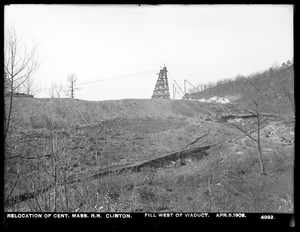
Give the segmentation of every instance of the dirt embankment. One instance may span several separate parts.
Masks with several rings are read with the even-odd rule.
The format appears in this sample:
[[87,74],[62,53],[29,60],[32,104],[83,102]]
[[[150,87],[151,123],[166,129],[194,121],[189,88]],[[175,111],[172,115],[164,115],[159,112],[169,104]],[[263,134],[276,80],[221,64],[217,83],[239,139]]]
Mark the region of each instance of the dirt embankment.
[[88,124],[118,118],[130,118],[149,117],[153,118],[172,117],[205,117],[218,111],[228,111],[225,106],[218,104],[195,102],[197,101],[181,100],[151,99],[130,99],[120,100],[98,101],[87,101],[75,99],[66,99],[62,98],[58,99],[19,98],[14,100],[14,110],[13,119],[17,122],[24,124],[30,124],[35,127],[42,127],[52,119],[60,128],[66,125],[72,125]]
[[[187,158],[200,159],[211,159],[212,163],[206,162],[191,161],[191,165],[181,165],[182,173],[188,173],[195,176],[196,169],[191,169],[192,165],[203,170],[212,170],[217,159],[223,169],[215,169],[214,189],[220,190],[220,199],[224,199],[223,194],[228,192],[228,196],[232,196],[231,189],[223,189],[233,181],[227,178],[224,173],[237,170],[234,177],[245,178],[245,175],[253,175],[259,172],[256,162],[256,151],[255,144],[237,131],[226,124],[214,121],[220,114],[233,115],[225,105],[214,103],[204,103],[186,100],[155,100],[129,99],[125,100],[96,102],[71,99],[24,99],[15,99],[11,129],[7,138],[5,172],[5,195],[11,192],[11,196],[6,203],[9,205],[32,198],[37,200],[36,195],[47,195],[53,187],[66,183],[78,185],[91,179],[104,176],[112,172],[133,171],[139,171],[146,167],[162,167],[163,171],[176,161]],[[290,137],[294,135],[291,131],[292,125],[286,128],[278,124],[269,125],[263,132],[262,145],[266,159],[268,171],[277,170],[277,164],[287,159],[279,154],[292,154],[293,141]],[[282,139],[291,140],[282,143]],[[205,179],[205,183],[204,190],[208,186]],[[176,167],[173,172],[179,172]],[[244,118],[242,122],[250,119]],[[204,202],[200,197],[199,202]],[[235,188],[237,183],[233,182]],[[216,146],[211,144],[221,144]]]
[[17,187],[20,193],[28,194],[26,188],[22,184],[31,179],[27,172],[28,166],[34,174],[38,172],[44,173],[49,167],[51,160],[42,157],[51,157],[53,153],[57,154],[57,159],[62,160],[70,170],[68,176],[87,175],[92,168],[99,172],[103,167],[118,168],[128,166],[144,165],[155,162],[168,154],[188,149],[194,149],[224,140],[224,133],[230,134],[227,130],[216,125],[212,122],[205,122],[205,118],[213,116],[219,111],[225,110],[220,105],[195,102],[194,101],[168,100],[132,99],[112,101],[86,101],[74,99],[27,99],[15,99],[12,124],[7,143],[7,152],[6,156],[10,157],[6,164],[9,171],[6,176],[8,180],[16,178],[16,165],[21,164],[21,171],[22,179]]

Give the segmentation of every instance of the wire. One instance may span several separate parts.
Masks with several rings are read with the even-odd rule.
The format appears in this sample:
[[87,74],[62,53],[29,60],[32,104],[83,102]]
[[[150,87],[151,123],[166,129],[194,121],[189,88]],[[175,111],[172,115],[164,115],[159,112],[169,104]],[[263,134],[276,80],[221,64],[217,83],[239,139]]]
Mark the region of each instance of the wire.
[[[138,73],[123,75],[109,78],[96,80],[87,82],[79,83],[76,84],[76,86],[90,84],[100,82],[113,80],[127,78],[140,75],[143,74],[150,73],[155,71],[158,69],[152,69],[154,70],[150,70]],[[52,88],[43,88],[45,89],[41,89],[41,91],[45,90],[49,90]],[[66,87],[70,85],[62,85],[62,87]]]
[[81,85],[93,83],[99,82],[112,80],[126,78],[134,76],[137,76],[143,74],[149,73],[154,71],[157,69],[152,69],[154,70],[151,70],[139,73],[124,75],[119,76],[115,77],[109,78],[98,80],[87,82],[82,83],[78,83],[77,85]]

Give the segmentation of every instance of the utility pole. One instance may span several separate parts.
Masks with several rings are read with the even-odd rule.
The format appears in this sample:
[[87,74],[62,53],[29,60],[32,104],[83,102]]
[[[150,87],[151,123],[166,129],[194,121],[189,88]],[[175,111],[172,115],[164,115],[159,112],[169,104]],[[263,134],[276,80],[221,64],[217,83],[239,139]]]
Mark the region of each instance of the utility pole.
[[173,100],[175,100],[176,96],[176,92],[177,90],[175,84],[173,82]]

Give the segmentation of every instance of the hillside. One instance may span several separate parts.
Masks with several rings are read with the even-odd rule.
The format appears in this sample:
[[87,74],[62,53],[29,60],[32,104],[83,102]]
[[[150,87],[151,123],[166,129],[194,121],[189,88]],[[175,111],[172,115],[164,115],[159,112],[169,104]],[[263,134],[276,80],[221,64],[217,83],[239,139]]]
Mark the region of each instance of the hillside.
[[75,99],[47,99],[25,98],[18,98],[13,100],[15,105],[14,114],[14,121],[24,124],[30,125],[34,127],[43,127],[52,115],[55,119],[55,126],[63,127],[64,126],[71,126],[85,124],[85,119],[88,124],[119,118],[128,119],[149,117],[152,118],[159,118],[172,117],[176,118],[185,117],[189,118],[200,117],[206,117],[219,111],[226,112],[229,110],[224,106],[219,104],[210,104],[184,100],[171,100],[133,99],[102,101],[87,101]]
[[247,77],[240,77],[234,80],[231,80],[225,83],[215,85],[215,86],[204,90],[200,92],[191,93],[187,95],[188,98],[195,99],[207,99],[215,97],[224,97],[230,100],[230,102],[236,104],[237,106],[241,105],[245,105],[249,99],[245,94],[247,92],[247,88],[245,91],[245,86],[255,78],[258,78],[260,81],[260,85],[262,85],[264,94],[266,95],[265,100],[270,107],[269,111],[272,110],[276,111],[280,109],[279,113],[288,115],[293,114],[294,104],[294,65],[280,67],[275,70],[271,69],[267,71],[259,73],[255,73]]
[[[142,212],[161,211],[184,212],[224,212],[228,211],[245,212],[293,212],[293,152],[294,142],[293,133],[294,123],[278,120],[271,122],[262,129],[262,144],[268,176],[260,176],[256,147],[251,140],[225,122],[218,121],[217,115],[222,114],[234,113],[226,104],[202,102],[189,100],[143,99],[132,99],[105,101],[86,101],[75,99],[52,99],[14,98],[12,121],[6,140],[5,169],[5,211],[56,212]],[[251,119],[240,119],[240,124],[251,123]]]
[[[112,163],[116,164],[120,162],[131,163],[150,159],[167,153],[185,149],[189,144],[205,134],[210,133],[200,145],[210,144],[229,138],[222,138],[223,133],[230,135],[232,130],[221,125],[205,123],[206,118],[210,120],[218,113],[230,111],[221,104],[211,104],[185,100],[174,101],[170,100],[150,100],[134,99],[107,101],[86,101],[74,99],[36,99],[21,98],[16,100],[10,133],[8,145],[13,146],[14,141],[20,145],[14,147],[14,153],[30,152],[49,151],[51,148],[37,140],[49,138],[55,134],[56,138],[64,138],[69,147],[76,146],[76,153],[83,154],[88,161],[91,156],[85,154],[86,149],[92,152],[97,151],[111,154],[108,161],[103,158],[101,164]],[[21,144],[27,139],[34,139],[33,143]],[[215,133],[219,130],[220,134]]]

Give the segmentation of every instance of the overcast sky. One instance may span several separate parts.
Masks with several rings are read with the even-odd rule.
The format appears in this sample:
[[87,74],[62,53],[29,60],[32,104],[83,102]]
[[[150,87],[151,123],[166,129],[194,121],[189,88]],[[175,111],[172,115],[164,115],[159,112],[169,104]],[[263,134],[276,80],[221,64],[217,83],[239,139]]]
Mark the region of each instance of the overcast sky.
[[66,84],[66,80],[69,73],[75,73],[78,78],[78,85],[81,89],[76,93],[76,98],[88,100],[100,100],[138,98],[151,98],[160,68],[165,64],[168,70],[169,84],[172,97],[172,90],[173,78],[183,88],[184,78],[195,85],[232,77],[239,74],[246,75],[269,68],[276,62],[280,64],[293,58],[293,5],[163,5],[155,6],[121,5],[10,5],[5,7],[5,26],[13,26],[21,42],[29,46],[33,43],[37,43],[41,65],[38,71],[34,76],[34,80],[44,90],[36,97],[49,97],[48,90],[52,82]]

